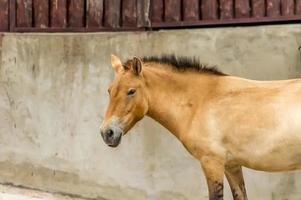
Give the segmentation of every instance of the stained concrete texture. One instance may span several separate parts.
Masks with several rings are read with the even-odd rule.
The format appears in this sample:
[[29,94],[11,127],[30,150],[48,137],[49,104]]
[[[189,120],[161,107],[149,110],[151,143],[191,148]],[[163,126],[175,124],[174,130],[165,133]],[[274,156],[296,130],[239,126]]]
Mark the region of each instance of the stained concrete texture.
[[[121,145],[116,149],[108,148],[103,142],[99,134],[99,127],[108,102],[107,87],[114,76],[110,66],[110,54],[114,53],[124,59],[134,56],[157,55],[169,53],[187,56],[195,56],[205,63],[216,64],[223,72],[248,78],[263,80],[296,78],[301,76],[301,58],[298,48],[301,44],[301,25],[283,25],[277,26],[195,29],[191,30],[175,30],[152,32],[103,33],[81,34],[6,34],[1,37],[0,98],[0,182],[24,186],[50,192],[60,192],[78,195],[85,198],[92,198],[114,200],[190,200],[207,199],[207,187],[199,164],[171,134],[151,119],[147,118],[138,123],[135,127],[122,141]],[[301,173],[265,173],[244,169],[249,199],[266,200],[301,199]],[[226,184],[226,199],[230,199],[231,195]]]

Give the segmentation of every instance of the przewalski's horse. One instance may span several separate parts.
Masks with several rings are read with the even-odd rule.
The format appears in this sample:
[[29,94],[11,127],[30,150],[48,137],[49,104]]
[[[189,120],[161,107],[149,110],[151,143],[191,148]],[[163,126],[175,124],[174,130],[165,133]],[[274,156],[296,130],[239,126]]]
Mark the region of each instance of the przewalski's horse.
[[122,136],[128,132],[135,123],[147,115],[160,123],[178,138],[189,152],[200,162],[207,180],[210,200],[223,200],[223,178],[225,173],[229,183],[235,200],[247,200],[242,171],[242,166],[257,170],[273,172],[301,169],[301,80],[267,81],[255,81],[226,75],[214,69],[203,66],[193,59],[181,58],[177,59],[173,56],[142,58],[144,59],[133,58],[124,64],[115,56],[111,56],[112,65],[116,73],[115,78],[109,87],[110,101],[101,129],[101,134],[106,144],[115,148],[120,142]]

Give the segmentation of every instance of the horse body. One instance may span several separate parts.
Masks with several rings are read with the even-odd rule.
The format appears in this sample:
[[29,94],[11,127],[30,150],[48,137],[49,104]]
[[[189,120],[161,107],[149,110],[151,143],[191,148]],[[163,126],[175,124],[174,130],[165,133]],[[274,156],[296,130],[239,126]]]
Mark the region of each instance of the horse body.
[[108,145],[114,147],[118,145],[122,136],[138,121],[147,115],[160,123],[178,138],[189,152],[200,162],[207,180],[210,200],[223,200],[223,177],[226,176],[230,185],[234,200],[247,200],[241,166],[264,171],[287,171],[301,168],[301,79],[278,81],[255,81],[231,76],[227,76],[211,70],[204,69],[200,66],[195,66],[195,63],[186,63],[201,71],[190,69],[182,71],[177,66],[186,62],[178,63],[172,59],[171,63],[150,60],[143,62],[136,58],[123,65],[117,57],[112,56],[112,64],[116,72],[116,76],[110,87],[110,103],[101,128],[101,134]]
[[[253,81],[232,77],[221,77],[221,88],[217,90],[217,94],[208,103],[206,109],[202,108],[199,115],[203,115],[205,120],[198,128],[207,132],[209,143],[223,148],[222,153],[227,162],[235,163],[252,169],[266,171],[285,171],[297,169],[301,167],[301,126],[300,122],[301,116],[301,80],[279,81]],[[200,137],[203,137],[204,133],[200,133]]]

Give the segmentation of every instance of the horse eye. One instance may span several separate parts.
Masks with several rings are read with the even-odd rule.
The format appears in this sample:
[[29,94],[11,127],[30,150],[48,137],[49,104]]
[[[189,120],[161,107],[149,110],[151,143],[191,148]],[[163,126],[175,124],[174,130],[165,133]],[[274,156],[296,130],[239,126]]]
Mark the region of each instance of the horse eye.
[[128,96],[133,96],[136,92],[136,90],[132,88],[133,89],[129,89],[129,91],[127,93]]

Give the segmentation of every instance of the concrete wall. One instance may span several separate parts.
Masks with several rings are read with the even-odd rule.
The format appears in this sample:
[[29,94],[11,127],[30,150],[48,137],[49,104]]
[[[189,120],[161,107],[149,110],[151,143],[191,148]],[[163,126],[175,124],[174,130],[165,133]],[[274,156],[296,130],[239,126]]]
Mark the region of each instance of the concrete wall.
[[[35,188],[47,191],[73,194],[88,198],[116,200],[192,200],[207,199],[207,187],[198,162],[190,156],[179,142],[156,122],[147,118],[141,122],[124,138],[120,147],[116,149],[109,148],[103,143],[98,131],[102,117],[108,101],[107,87],[113,76],[109,61],[111,52],[124,59],[136,55],[159,55],[163,53],[175,53],[179,55],[196,56],[205,63],[216,64],[224,72],[249,78],[262,80],[294,78],[301,75],[301,56],[297,49],[301,43],[301,25],[285,25],[237,28],[220,28],[132,33],[55,34],[6,34],[1,37],[0,94],[0,182]],[[245,169],[246,184],[249,199],[265,200],[301,199],[301,173],[265,173]],[[229,186],[226,186],[226,199],[230,199]]]

